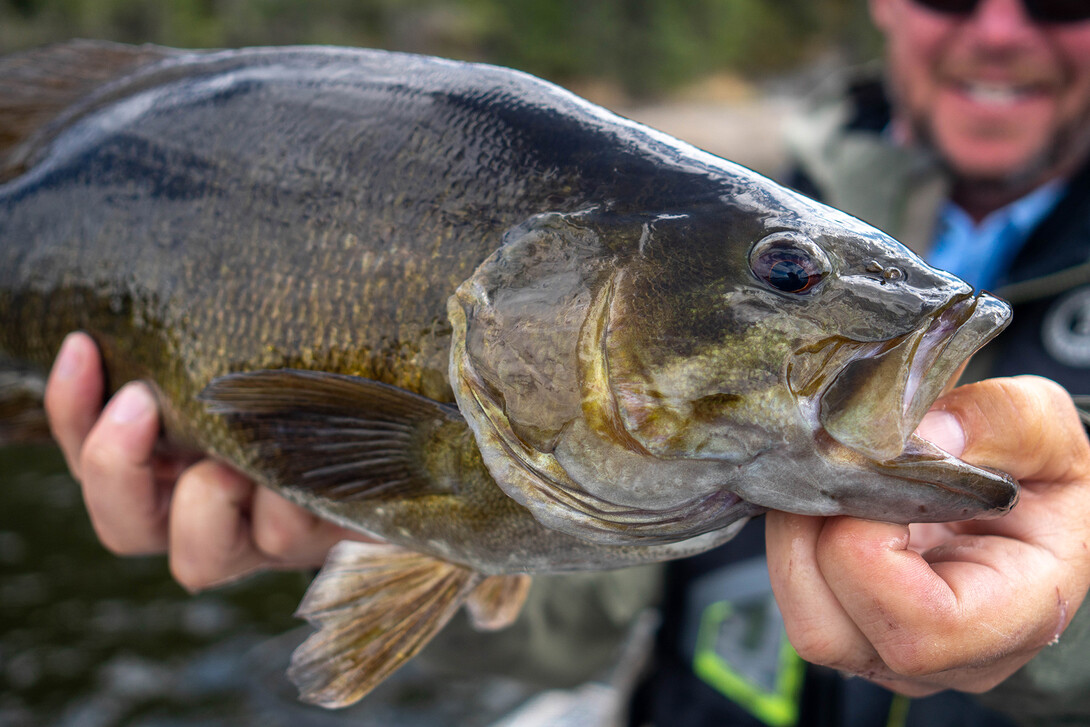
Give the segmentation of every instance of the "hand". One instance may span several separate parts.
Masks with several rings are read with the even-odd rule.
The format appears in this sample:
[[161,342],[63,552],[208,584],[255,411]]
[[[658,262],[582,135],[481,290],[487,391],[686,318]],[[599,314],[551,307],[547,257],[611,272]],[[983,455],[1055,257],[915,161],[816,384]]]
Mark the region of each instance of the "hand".
[[1006,471],[1023,484],[1019,503],[1005,518],[938,524],[904,526],[842,517],[828,519],[769,512],[766,539],[772,585],[785,619],[789,639],[803,659],[859,675],[909,696],[922,696],[948,688],[980,693],[996,686],[1060,636],[1082,602],[1090,583],[1090,448],[1069,396],[1057,384],[1035,377],[990,380],[956,389],[938,402],[921,425],[918,433],[966,461]]
[[321,565],[329,548],[340,540],[365,538],[318,518],[225,465],[211,459],[183,461],[155,453],[160,424],[157,403],[148,385],[134,381],[121,388],[103,410],[103,378],[98,350],[89,335],[70,334],[57,357],[46,388],[45,403],[53,435],[61,447],[72,475],[81,483],[84,500],[97,535],[106,548],[120,555],[168,553],[172,574],[183,587],[195,591],[232,581],[259,570],[315,567]]

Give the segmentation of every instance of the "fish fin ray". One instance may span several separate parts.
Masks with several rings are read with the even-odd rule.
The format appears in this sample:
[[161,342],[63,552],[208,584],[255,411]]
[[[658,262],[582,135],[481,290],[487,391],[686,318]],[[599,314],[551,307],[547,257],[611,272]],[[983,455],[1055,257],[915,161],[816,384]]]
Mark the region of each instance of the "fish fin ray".
[[23,172],[37,136],[68,108],[98,88],[142,66],[162,59],[177,52],[170,49],[149,44],[138,46],[94,40],[75,40],[2,56],[0,60],[0,183]]
[[451,468],[427,467],[427,459],[441,456],[447,439],[470,431],[456,408],[383,383],[364,378],[317,371],[282,369],[229,374],[215,379],[198,395],[212,413],[223,415],[234,430],[256,450],[257,460],[283,485],[339,501],[458,493],[457,478],[435,474]]
[[508,627],[515,621],[527,598],[532,580],[531,576],[524,574],[493,576],[484,579],[469,596],[466,602],[466,609],[475,628],[482,631],[493,631]]
[[300,691],[301,700],[330,708],[343,707],[359,700],[418,652],[443,627],[485,577],[469,569],[389,544],[342,541],[331,551],[325,565],[308,590],[296,614],[318,628],[292,655],[288,676]]

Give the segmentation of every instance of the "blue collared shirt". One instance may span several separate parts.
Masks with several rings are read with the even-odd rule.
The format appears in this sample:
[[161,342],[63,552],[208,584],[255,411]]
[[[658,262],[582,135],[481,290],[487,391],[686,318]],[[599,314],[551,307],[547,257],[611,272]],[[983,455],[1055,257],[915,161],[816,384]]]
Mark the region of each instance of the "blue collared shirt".
[[1056,180],[988,215],[977,225],[964,210],[952,202],[947,202],[940,213],[934,247],[928,257],[929,264],[953,273],[979,289],[993,289],[1005,281],[1011,264],[1028,239],[1034,229],[1051,211],[1064,191],[1064,185],[1060,180]]

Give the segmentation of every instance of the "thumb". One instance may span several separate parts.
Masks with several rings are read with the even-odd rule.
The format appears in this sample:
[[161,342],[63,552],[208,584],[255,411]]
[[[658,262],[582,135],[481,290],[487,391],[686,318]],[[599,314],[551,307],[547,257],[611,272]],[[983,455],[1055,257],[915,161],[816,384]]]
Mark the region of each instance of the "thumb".
[[1034,375],[991,379],[956,388],[936,402],[917,431],[921,436],[970,463],[1001,470],[1021,481],[1068,482],[1086,478],[1090,470],[1090,445],[1069,394],[1055,382]]

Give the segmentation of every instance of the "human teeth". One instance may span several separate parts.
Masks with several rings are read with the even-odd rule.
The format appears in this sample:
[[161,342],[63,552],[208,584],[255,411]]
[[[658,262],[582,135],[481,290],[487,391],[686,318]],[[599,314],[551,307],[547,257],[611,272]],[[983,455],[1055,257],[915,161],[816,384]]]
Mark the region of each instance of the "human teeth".
[[1025,89],[1005,84],[974,83],[963,85],[964,92],[974,100],[980,103],[999,105],[1013,104],[1025,95]]

